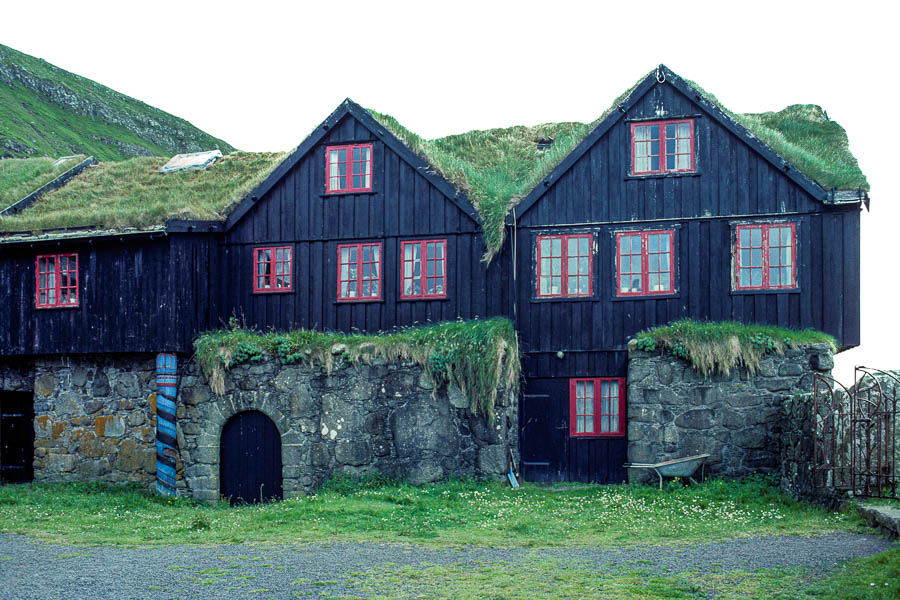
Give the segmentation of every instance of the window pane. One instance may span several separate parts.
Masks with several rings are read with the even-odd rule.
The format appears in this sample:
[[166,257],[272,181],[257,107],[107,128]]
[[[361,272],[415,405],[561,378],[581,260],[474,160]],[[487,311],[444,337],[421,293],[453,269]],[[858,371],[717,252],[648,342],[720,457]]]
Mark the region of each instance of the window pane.
[[751,266],[758,267],[762,266],[762,248],[753,248],[751,251]]
[[669,263],[669,254],[659,254],[660,264],[660,270],[668,272],[670,270]]
[[649,260],[649,264],[648,271],[651,272],[657,272],[660,270],[659,265],[659,254],[652,254],[648,256]]
[[585,420],[583,416],[578,416],[576,422],[576,432],[579,433],[584,433],[585,431]]
[[679,154],[677,157],[677,164],[675,168],[678,170],[686,170],[691,168],[691,156],[688,154]]
[[579,254],[585,256],[589,255],[589,238],[585,237],[581,237],[579,240]]
[[648,236],[649,246],[649,252],[659,252],[659,235],[653,234]]
[[561,258],[552,258],[551,261],[551,275],[561,275],[561,268],[562,262]]
[[668,290],[672,289],[670,281],[670,273],[664,273],[660,275],[660,290]]
[[648,276],[649,280],[648,285],[649,289],[648,291],[659,291],[659,275],[656,273],[650,273]]
[[741,268],[740,273],[740,284],[743,288],[750,285],[750,270]]
[[781,277],[782,285],[793,285],[794,281],[793,280],[793,275],[791,267],[781,267],[782,273]]
[[752,269],[751,278],[751,286],[757,287],[762,285],[762,269]]
[[578,274],[583,275],[587,275],[589,272],[589,258],[585,256],[581,256],[578,260]]
[[652,125],[648,127],[649,135],[648,139],[657,140],[659,139],[659,125]]
[[562,252],[562,240],[559,238],[552,238],[551,241],[552,256],[561,256]]
[[762,242],[762,228],[754,228],[749,231],[751,231],[751,242],[753,246],[760,246]]
[[676,134],[676,125],[674,124],[667,124],[666,127],[666,137],[669,138],[674,138]]
[[567,239],[567,250],[569,257],[574,256],[578,254],[578,238],[571,237]]
[[690,123],[678,123],[678,138],[690,138]]
[[549,239],[542,239],[541,241],[540,252],[541,256],[549,256],[551,253],[551,245]]

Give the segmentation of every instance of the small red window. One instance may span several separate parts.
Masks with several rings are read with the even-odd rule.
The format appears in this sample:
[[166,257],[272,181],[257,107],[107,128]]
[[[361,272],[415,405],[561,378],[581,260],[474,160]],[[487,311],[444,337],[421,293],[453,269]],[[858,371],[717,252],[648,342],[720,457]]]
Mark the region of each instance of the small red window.
[[625,435],[625,378],[584,378],[570,380],[570,437],[616,437]]
[[738,225],[736,231],[735,290],[793,289],[797,287],[796,274],[796,229],[793,223],[776,224]]
[[674,252],[673,248],[674,234],[672,229],[662,231],[653,231],[618,233],[616,242],[617,248],[617,296],[636,296],[674,293]]
[[446,298],[446,240],[423,240],[401,242],[402,264],[402,281],[401,298]]
[[372,190],[372,144],[364,144],[360,145],[332,146],[326,147],[326,193],[364,192]]
[[263,247],[254,249],[254,265],[253,288],[254,293],[279,292],[290,291],[292,287],[292,249],[289,245],[280,247]]
[[40,255],[36,257],[36,296],[35,300],[37,308],[75,307],[79,306],[78,295],[78,254],[57,254],[55,255]]
[[672,172],[685,172],[694,170],[694,123],[692,119],[660,121],[631,123],[632,175]]
[[359,244],[346,244],[338,246],[338,301],[354,301],[377,300],[381,298],[381,243],[361,243]]
[[588,297],[593,294],[592,283],[592,234],[575,234],[573,235],[545,235],[537,237],[537,297]]

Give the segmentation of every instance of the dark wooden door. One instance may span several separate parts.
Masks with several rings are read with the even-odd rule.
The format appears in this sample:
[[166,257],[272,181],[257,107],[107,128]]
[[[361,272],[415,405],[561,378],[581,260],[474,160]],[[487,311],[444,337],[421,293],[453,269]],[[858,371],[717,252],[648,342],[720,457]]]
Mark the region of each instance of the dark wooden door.
[[29,482],[33,480],[34,438],[33,405],[33,395],[29,393],[0,391],[0,480],[13,483]]
[[626,472],[622,465],[626,462],[627,448],[627,438],[573,438],[569,436],[569,380],[565,378],[534,378],[527,380],[522,400],[520,441],[521,445],[523,479],[530,481],[574,481],[604,483],[620,483],[626,480]]
[[547,482],[567,480],[565,459],[567,455],[566,448],[568,432],[568,425],[563,422],[564,417],[559,414],[559,404],[554,398],[553,379],[528,379],[522,399],[520,440],[521,444],[522,476],[526,481]]
[[283,499],[282,478],[281,439],[276,426],[266,415],[258,411],[248,411],[239,413],[231,418],[223,427],[220,449],[220,471],[221,493],[233,504],[256,503]]

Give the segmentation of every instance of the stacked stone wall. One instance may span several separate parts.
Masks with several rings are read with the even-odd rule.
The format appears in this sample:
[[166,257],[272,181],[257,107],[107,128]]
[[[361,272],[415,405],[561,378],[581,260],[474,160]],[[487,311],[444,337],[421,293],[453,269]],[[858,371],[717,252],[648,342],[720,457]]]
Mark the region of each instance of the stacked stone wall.
[[[777,472],[780,466],[782,441],[785,431],[785,420],[782,407],[785,399],[811,390],[814,372],[829,373],[834,364],[830,348],[822,343],[800,349],[787,350],[784,355],[770,355],[761,361],[759,372],[751,375],[744,369],[734,369],[730,375],[701,376],[690,364],[667,353],[650,353],[634,350],[629,352],[628,383],[628,462],[653,463],[705,453],[712,455],[706,461],[707,475],[739,477],[758,472]],[[649,481],[651,474],[645,470],[629,469],[630,481]]]
[[235,366],[226,374],[224,395],[216,396],[196,366],[190,366],[180,385],[178,403],[178,429],[179,465],[185,465],[178,478],[179,494],[206,500],[217,500],[220,487],[219,463],[221,431],[228,419],[243,410],[259,410],[272,419],[281,434],[284,496],[311,492],[334,473],[358,475],[383,472],[419,484],[455,477],[499,477],[507,471],[509,452],[518,453],[518,422],[516,397],[501,393],[494,423],[472,414],[457,388],[434,390],[432,382],[418,365],[387,363],[373,357],[371,364],[338,364],[329,376],[319,367],[283,366],[272,360]]
[[33,380],[35,423],[34,476],[36,481],[54,482],[67,481],[139,482],[148,485],[155,480],[156,457],[155,444],[156,406],[152,394],[155,384],[155,361],[151,355],[89,356],[41,358],[35,359]]

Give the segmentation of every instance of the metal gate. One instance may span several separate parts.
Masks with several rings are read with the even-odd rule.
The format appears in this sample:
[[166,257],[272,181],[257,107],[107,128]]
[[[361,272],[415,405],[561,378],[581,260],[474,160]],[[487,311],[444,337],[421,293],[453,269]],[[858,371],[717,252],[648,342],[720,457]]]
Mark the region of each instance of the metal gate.
[[813,394],[812,431],[814,443],[813,480],[816,487],[823,488],[827,487],[865,497],[898,497],[898,460],[900,456],[897,425],[900,379],[897,374],[865,367],[856,367],[854,375],[855,384],[851,388],[847,388],[829,376],[818,374],[814,375]]

